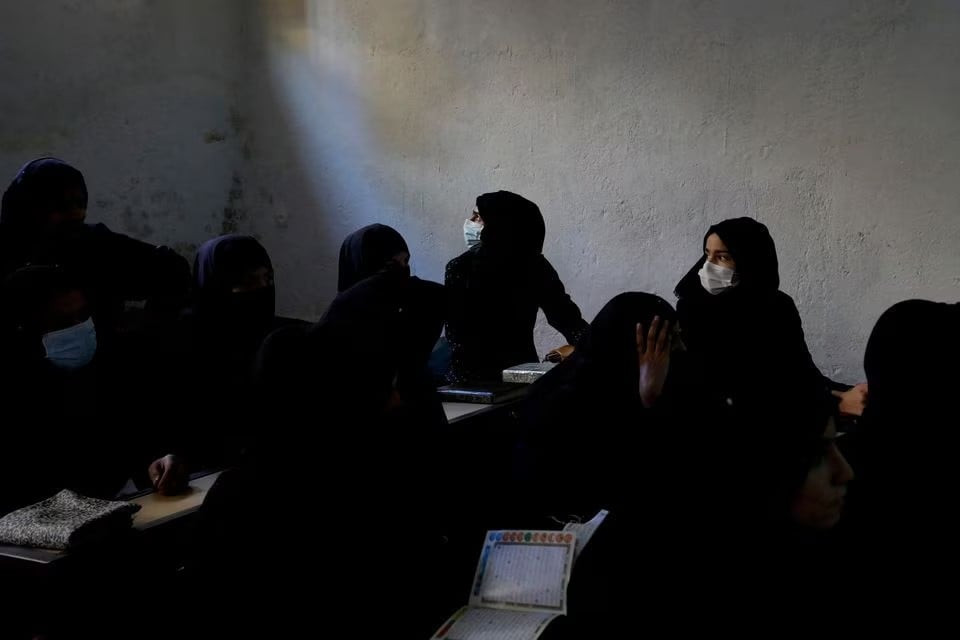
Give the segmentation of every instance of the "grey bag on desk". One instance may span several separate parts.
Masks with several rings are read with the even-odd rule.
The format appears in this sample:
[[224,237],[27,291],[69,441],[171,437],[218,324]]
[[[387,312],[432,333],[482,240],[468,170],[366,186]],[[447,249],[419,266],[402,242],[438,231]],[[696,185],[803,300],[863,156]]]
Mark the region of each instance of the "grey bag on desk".
[[103,538],[111,534],[129,529],[132,525],[132,515],[140,509],[139,505],[124,502],[110,501],[86,497],[69,490],[63,490],[52,497],[10,513],[0,519],[0,544],[36,547],[60,550],[73,547],[86,541]]

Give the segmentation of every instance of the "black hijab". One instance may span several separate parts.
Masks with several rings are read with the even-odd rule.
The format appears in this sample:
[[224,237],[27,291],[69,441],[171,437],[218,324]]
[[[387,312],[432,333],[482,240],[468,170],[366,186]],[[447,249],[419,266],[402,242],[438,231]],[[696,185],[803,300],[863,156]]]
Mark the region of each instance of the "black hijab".
[[[435,478],[451,476],[442,466],[449,456],[440,454],[438,437],[446,423],[434,388],[424,397],[402,389],[403,408],[391,406],[393,391],[405,385],[402,379],[427,363],[411,360],[406,347],[405,298],[410,279],[403,269],[390,266],[340,292],[318,323],[305,330],[298,327],[283,328],[268,336],[258,357],[258,396],[262,398],[260,438],[238,470],[220,479],[203,505],[197,562],[222,591],[251,604],[251,610],[276,626],[276,619],[305,623],[309,607],[302,607],[293,574],[312,573],[342,587],[341,593],[354,593],[370,585],[388,564],[410,576],[412,585],[387,606],[399,610],[376,631],[398,631],[402,637],[423,636],[440,625],[448,610],[434,611],[441,594],[450,592],[449,583],[443,580],[442,533],[437,525],[445,501],[437,492],[447,486]],[[302,509],[304,504],[316,504],[349,524],[351,534],[344,538],[329,527],[319,533],[305,520],[299,520],[285,535],[321,542],[341,540],[340,552],[289,564],[258,557],[240,566],[235,554],[276,532],[276,524]],[[396,539],[408,551],[398,556],[383,544],[383,527],[402,520],[417,523],[401,528]],[[360,615],[358,600],[347,597],[337,600],[336,616],[346,621]],[[251,501],[266,505],[266,513],[251,514]],[[234,616],[224,614],[215,618],[216,625],[231,624]]]
[[945,503],[954,499],[957,414],[951,401],[960,386],[957,364],[960,359],[960,304],[947,304],[921,300],[911,300],[896,304],[881,315],[868,340],[864,363],[869,389],[868,405],[857,433],[858,479],[854,489],[863,495],[865,516],[876,521],[894,520],[892,527],[911,531],[910,535],[923,535],[924,525],[940,517]]
[[718,295],[713,295],[704,290],[700,281],[699,272],[706,261],[706,256],[702,255],[688,273],[678,284],[674,292],[679,298],[720,299],[734,292],[738,295],[751,294],[769,294],[778,291],[780,283],[778,261],[775,243],[765,225],[751,218],[743,217],[723,221],[710,227],[704,237],[702,248],[706,249],[707,238],[716,233],[728,249],[736,264],[736,272],[740,283],[730,290]]
[[31,232],[41,228],[45,222],[45,216],[54,211],[73,207],[86,208],[88,199],[87,187],[81,172],[63,161],[52,157],[44,157],[32,161],[23,166],[3,194],[0,216],[0,225],[11,230]]
[[943,567],[952,568],[957,552],[958,530],[955,513],[957,489],[956,454],[960,440],[957,436],[957,410],[953,401],[960,386],[960,332],[960,305],[910,299],[891,306],[878,320],[868,340],[864,361],[869,390],[868,403],[856,434],[853,466],[857,476],[851,487],[847,522],[841,523],[849,543],[844,549],[854,564],[850,571],[851,593],[859,592],[862,599],[878,596],[906,604],[938,602],[945,594],[941,581],[930,580],[930,572]]
[[194,265],[194,285],[196,300],[194,311],[199,321],[207,325],[214,325],[225,335],[248,334],[255,339],[262,339],[273,323],[275,315],[275,289],[272,285],[251,291],[234,292],[233,288],[239,285],[246,274],[258,268],[265,267],[272,270],[272,263],[264,247],[254,237],[231,234],[208,240],[199,248]]
[[[711,234],[716,233],[726,245],[735,261],[739,284],[716,295],[707,292],[701,284],[698,273],[707,258],[701,257],[676,287],[677,309],[682,336],[691,356],[700,365],[700,375],[719,401],[726,403],[743,401],[750,402],[758,389],[776,379],[778,385],[795,384],[819,384],[825,381],[811,357],[804,338],[801,318],[791,298],[779,290],[778,262],[775,244],[765,225],[749,218],[736,218],[711,226],[704,238],[704,245]],[[722,377],[708,373],[718,367],[724,368]]]
[[338,383],[331,382],[341,392],[349,394],[359,393],[363,402],[352,403],[356,410],[382,408],[390,392],[391,385],[401,366],[400,355],[403,342],[403,329],[401,325],[401,310],[408,278],[401,270],[392,268],[360,281],[339,294],[319,322],[308,331],[308,337],[324,360],[324,367],[329,369]]
[[888,417],[899,419],[912,415],[918,418],[943,405],[939,402],[928,403],[923,396],[937,397],[939,391],[951,396],[960,384],[957,366],[960,356],[960,304],[949,304],[920,300],[911,300],[898,303],[882,314],[870,335],[865,354],[864,365],[869,387],[869,413],[873,422],[883,425],[891,422]]
[[206,298],[216,298],[230,293],[232,288],[246,272],[261,267],[272,268],[272,263],[264,247],[254,237],[235,234],[227,234],[207,241],[199,247],[194,266],[194,284],[196,292]]
[[[389,268],[359,282],[337,296],[321,319],[297,338],[293,333],[275,333],[265,342],[261,359],[261,375],[268,376],[269,413],[275,416],[289,411],[295,426],[289,435],[278,434],[275,425],[262,437],[274,451],[286,449],[299,438],[301,417],[321,410],[323,417],[316,435],[323,437],[322,451],[309,447],[272,457],[284,466],[305,455],[304,470],[323,466],[322,473],[355,477],[366,476],[372,485],[357,488],[380,493],[382,497],[406,487],[411,490],[406,499],[363,516],[373,521],[385,515],[385,509],[408,510],[412,513],[429,504],[427,478],[444,465],[432,460],[432,451],[439,447],[446,423],[441,404],[425,370],[428,353],[409,349],[410,327],[404,318],[406,289],[410,279],[400,268]],[[286,343],[280,359],[271,350],[279,342]],[[393,486],[378,488],[374,477],[390,482]],[[367,509],[367,505],[344,505],[344,509]],[[270,425],[286,424],[284,419],[270,421]],[[328,496],[330,504],[340,499]],[[350,502],[349,489],[343,498]],[[439,324],[433,342],[439,337]]]
[[503,259],[524,259],[538,256],[542,253],[545,236],[545,225],[543,217],[537,205],[517,194],[506,191],[499,191],[478,196],[476,203],[479,214],[483,220],[483,230],[481,234],[481,245],[483,254],[491,257]]
[[640,322],[647,329],[655,315],[673,322],[676,314],[668,303],[655,295],[630,292],[615,296],[598,314],[573,355],[534,383],[521,413],[525,432],[517,451],[517,475],[532,482],[539,477],[553,477],[575,467],[581,480],[564,492],[547,492],[530,509],[539,513],[591,515],[599,508],[611,508],[628,503],[632,483],[623,481],[636,466],[630,460],[644,449],[643,444],[654,429],[650,423],[654,418],[643,406],[639,398],[636,326]]
[[532,387],[531,405],[536,404],[536,398],[548,398],[559,392],[564,395],[601,394],[605,397],[604,402],[631,403],[637,398],[639,380],[636,339],[636,324],[641,324],[648,329],[655,315],[674,324],[677,314],[670,304],[658,296],[636,292],[624,292],[611,299],[597,315],[571,357],[553,369]]
[[338,292],[344,292],[352,286],[384,269],[394,256],[404,252],[409,253],[408,246],[400,233],[388,226],[381,224],[371,224],[350,234],[341,245],[339,261]]
[[409,397],[413,405],[421,405],[433,421],[443,414],[426,369],[427,358],[442,329],[442,286],[410,277],[402,267],[390,264],[340,293],[317,323],[306,329],[280,329],[267,339],[258,357],[257,377],[267,396],[276,396],[275,406],[286,408],[334,404],[345,408],[336,415],[349,415],[356,424],[379,420],[380,412],[394,385]]

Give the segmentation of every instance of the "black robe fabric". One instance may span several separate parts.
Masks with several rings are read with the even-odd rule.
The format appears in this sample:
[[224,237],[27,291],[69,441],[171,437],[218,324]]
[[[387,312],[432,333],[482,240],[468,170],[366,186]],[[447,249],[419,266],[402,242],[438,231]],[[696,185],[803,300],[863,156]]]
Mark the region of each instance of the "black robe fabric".
[[[574,354],[534,384],[521,415],[525,435],[518,449],[515,484],[537,488],[521,494],[516,509],[518,525],[558,528],[563,521],[591,518],[601,508],[611,512],[578,560],[571,580],[569,616],[552,624],[544,638],[613,637],[627,631],[639,603],[656,607],[670,602],[678,594],[667,580],[673,571],[683,575],[682,533],[680,504],[692,511],[691,500],[683,500],[691,473],[673,474],[670,468],[697,466],[689,456],[680,460],[677,449],[688,434],[686,413],[698,405],[688,402],[682,352],[673,352],[665,390],[653,408],[645,408],[640,400],[636,332],[638,322],[648,329],[654,316],[675,323],[676,313],[667,302],[654,295],[630,292],[617,295],[599,312]],[[652,596],[645,594],[645,585],[658,584]]]
[[717,622],[705,612],[721,610],[740,622],[751,619],[754,612],[740,608],[745,600],[769,605],[784,594],[818,596],[817,580],[828,573],[828,540],[789,523],[788,506],[822,446],[822,434],[835,406],[825,387],[817,381],[784,389],[777,399],[790,408],[759,401],[718,412],[695,365],[681,346],[672,352],[664,392],[652,408],[644,408],[638,394],[636,324],[648,327],[654,315],[675,322],[676,316],[669,304],[652,294],[624,293],[611,300],[598,315],[573,356],[535,383],[523,414],[527,434],[519,450],[516,485],[538,487],[521,501],[516,513],[564,520],[590,517],[602,507],[611,512],[577,562],[571,582],[569,616],[552,624],[543,638],[616,637],[636,629],[638,611],[646,624],[675,623],[694,609],[705,613],[703,620],[685,620],[694,628],[707,629]]
[[709,236],[715,232],[728,248],[736,263],[739,284],[715,296],[702,287],[698,273],[706,260],[703,256],[676,286],[677,309],[683,340],[720,405],[733,406],[754,401],[757,396],[791,384],[799,379],[819,381],[834,388],[845,388],[826,379],[813,362],[805,341],[800,315],[792,299],[779,289],[778,263],[774,241],[764,225],[750,218],[739,218],[724,221],[710,228],[704,238],[704,247]]
[[0,514],[46,498],[65,488],[93,497],[111,499],[122,489],[128,479],[134,479],[141,487],[148,486],[146,471],[150,461],[164,454],[162,428],[148,409],[151,399],[140,385],[140,364],[129,360],[121,345],[99,347],[93,362],[75,371],[58,370],[32,349],[6,341],[0,372],[0,386],[3,390],[2,422],[6,455],[0,473]]
[[864,362],[869,388],[868,405],[858,430],[851,438],[852,452],[851,460],[857,477],[850,488],[849,519],[843,523],[847,556],[853,559],[856,585],[863,593],[897,600],[897,604],[912,612],[918,604],[927,608],[945,593],[938,575],[949,575],[957,565],[956,552],[957,525],[953,508],[958,488],[956,477],[957,417],[952,401],[960,384],[957,364],[960,354],[960,304],[944,304],[919,299],[897,303],[880,316],[868,340]]
[[[636,456],[631,446],[644,438],[635,438],[663,413],[655,409],[645,409],[640,401],[636,338],[636,324],[641,323],[648,327],[653,317],[658,315],[665,320],[675,320],[675,310],[658,296],[633,292],[620,294],[607,303],[594,320],[574,354],[535,383],[522,410],[522,421],[528,430],[526,444],[529,448],[531,477],[555,477],[565,469],[576,468],[581,480],[568,490],[545,493],[545,512],[557,516],[568,514],[591,515],[601,508],[613,508],[626,500],[619,493],[626,488],[618,475],[634,465],[617,463]],[[584,423],[596,425],[587,434],[582,431]],[[555,497],[557,504],[549,505]]]
[[[418,308],[417,285],[400,269],[387,268],[340,293],[319,323],[307,329],[283,329],[268,337],[258,361],[258,395],[265,400],[260,414],[263,429],[242,466],[220,478],[204,504],[193,571],[200,583],[217,585],[203,637],[261,637],[289,632],[320,634],[326,629],[352,628],[365,637],[427,638],[466,596],[450,590],[444,512],[453,488],[448,481],[456,464],[443,449],[446,421],[434,390],[423,386],[428,348],[419,348],[420,333],[411,338],[406,317],[442,317],[442,301],[429,308]],[[263,555],[246,551],[267,546],[288,551]],[[429,342],[437,339],[441,322],[434,320],[435,333]]]
[[539,360],[533,337],[538,310],[542,309],[550,325],[559,331],[570,344],[576,344],[587,327],[579,309],[567,293],[556,271],[542,253],[545,234],[544,218],[535,204],[513,193],[502,191],[477,197],[477,206],[484,223],[480,243],[448,263],[445,274],[448,303],[446,337],[451,349],[451,369],[447,379],[452,383],[500,381],[502,370],[515,365]]
[[[103,224],[65,223],[54,229],[43,227],[42,217],[45,213],[66,207],[87,208],[87,191],[81,172],[56,158],[40,158],[24,165],[5,192],[0,217],[0,275],[6,276],[25,264],[59,265],[81,277],[97,314],[95,319],[102,340],[110,340],[113,334],[127,331],[151,329],[155,323],[168,321],[181,307],[187,297],[190,283],[190,271],[186,260],[168,247],[152,245],[112,231]],[[133,318],[125,312],[125,301],[147,301],[148,318]],[[76,201],[63,202],[68,197]]]

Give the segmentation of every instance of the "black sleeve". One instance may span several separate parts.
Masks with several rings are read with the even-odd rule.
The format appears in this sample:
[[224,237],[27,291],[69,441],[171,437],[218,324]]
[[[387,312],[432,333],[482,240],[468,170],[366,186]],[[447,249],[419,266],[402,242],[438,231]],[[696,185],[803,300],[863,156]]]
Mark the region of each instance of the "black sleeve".
[[177,308],[185,301],[190,285],[190,267],[186,260],[168,247],[152,245],[112,231],[99,223],[95,228],[99,258],[109,270],[113,284],[114,293],[124,299],[145,299],[159,308]]
[[575,345],[583,334],[589,327],[588,323],[583,319],[579,308],[566,291],[556,271],[545,258],[541,258],[540,275],[540,281],[537,289],[540,297],[538,303],[545,314],[549,324],[562,334],[569,344]]
[[451,365],[447,380],[452,383],[461,383],[477,377],[469,364],[476,361],[471,352],[471,347],[476,345],[475,328],[471,321],[468,304],[467,273],[467,264],[458,259],[454,259],[447,264],[445,275],[445,288],[447,305],[445,335],[451,351]]
[[803,371],[809,374],[812,379],[820,379],[830,390],[846,390],[849,386],[832,381],[820,371],[813,359],[806,343],[800,315],[793,300],[787,295],[783,294],[778,297],[780,303],[778,314],[781,318],[783,343],[781,353],[790,354],[789,366],[794,367],[796,371]]

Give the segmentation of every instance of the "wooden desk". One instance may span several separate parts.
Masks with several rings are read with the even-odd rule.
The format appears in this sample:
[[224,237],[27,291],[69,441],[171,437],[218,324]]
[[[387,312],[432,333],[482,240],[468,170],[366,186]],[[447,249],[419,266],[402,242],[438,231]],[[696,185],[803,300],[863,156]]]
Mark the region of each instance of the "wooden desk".
[[140,530],[146,530],[170,521],[191,514],[200,508],[207,493],[221,473],[216,472],[196,478],[189,483],[189,490],[184,494],[173,496],[164,496],[155,492],[151,492],[139,497],[131,499],[130,502],[140,505],[141,509],[133,517],[133,528]]

